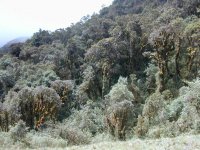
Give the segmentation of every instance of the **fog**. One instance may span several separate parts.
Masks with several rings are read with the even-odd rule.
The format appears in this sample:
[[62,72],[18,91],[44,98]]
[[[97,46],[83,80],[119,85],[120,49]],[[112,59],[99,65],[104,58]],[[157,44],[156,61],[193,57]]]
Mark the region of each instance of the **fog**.
[[37,32],[40,28],[43,29],[53,31],[59,28],[65,28],[78,21],[84,16],[88,15],[92,15],[94,12],[98,13],[102,6],[107,6],[111,4],[113,0],[56,0],[0,0],[0,47],[8,41],[18,37],[31,36],[35,32]]

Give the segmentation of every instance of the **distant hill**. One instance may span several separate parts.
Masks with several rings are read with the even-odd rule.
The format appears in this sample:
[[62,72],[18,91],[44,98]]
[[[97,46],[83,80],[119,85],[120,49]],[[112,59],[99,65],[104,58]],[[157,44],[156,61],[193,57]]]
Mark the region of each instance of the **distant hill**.
[[22,43],[27,42],[25,41],[29,39],[29,37],[19,37],[17,38],[16,38],[8,42],[0,48],[1,53],[2,52],[6,52],[9,51],[9,47],[13,44],[18,43]]

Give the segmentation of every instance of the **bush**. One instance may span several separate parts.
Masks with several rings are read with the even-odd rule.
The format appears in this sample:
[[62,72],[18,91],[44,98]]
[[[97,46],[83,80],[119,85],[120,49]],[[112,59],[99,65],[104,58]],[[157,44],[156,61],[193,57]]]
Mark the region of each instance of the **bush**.
[[59,80],[59,78],[53,70],[51,65],[44,65],[42,64],[34,65],[30,64],[32,65],[23,65],[20,69],[18,75],[21,77],[17,80],[16,85],[20,89],[26,86],[32,87],[41,86],[41,85],[46,86],[50,86],[51,82],[57,80]]
[[14,75],[8,72],[9,71],[0,70],[0,101],[3,101],[4,96],[5,96],[10,89],[15,85],[15,80]]
[[58,149],[59,148],[63,148],[67,147],[68,143],[67,141],[63,139],[58,137],[54,137],[46,133],[30,132],[29,132],[26,137],[26,140],[30,143],[29,147],[32,148],[36,149],[41,148],[54,148]]
[[126,140],[125,139],[132,128],[136,123],[137,121],[137,114],[134,109],[134,105],[129,101],[125,100],[124,101],[116,103],[111,106],[107,108],[106,117],[106,122],[108,127],[111,134],[112,135],[118,139],[122,140]]
[[97,136],[105,131],[104,118],[103,112],[101,108],[100,109],[98,105],[93,102],[90,103],[86,104],[85,107],[80,110],[73,110],[73,113],[66,119],[61,122],[63,123],[58,123],[55,125],[50,126],[50,123],[47,124],[48,129],[47,127],[43,132],[48,133],[54,137],[60,137],[68,142],[69,145],[74,145],[87,144],[91,142],[93,136]]
[[61,101],[59,96],[54,89],[41,86],[40,86],[33,89],[28,87],[26,87],[22,89],[17,93],[17,92],[10,91],[6,96],[5,101],[3,104],[5,108],[9,115],[10,121],[10,123],[14,122],[20,118],[28,124],[26,125],[31,128],[36,127],[37,129],[42,125],[43,125],[46,120],[56,120],[56,116],[58,111],[61,106]]
[[60,123],[55,126],[56,127],[51,129],[49,128],[47,132],[51,132],[50,134],[54,137],[58,137],[63,139],[67,141],[68,145],[76,145],[89,144],[91,139],[91,134],[89,132],[83,131],[72,123],[70,121],[66,120],[62,123]]
[[25,121],[24,123],[21,119],[15,126],[11,128],[9,132],[11,137],[12,140],[13,138],[14,142],[20,141],[23,141],[25,139],[28,129],[25,124]]
[[137,125],[134,129],[134,132],[137,137],[144,137],[147,133],[149,129],[149,118],[141,116],[140,114],[137,119]]
[[69,145],[76,145],[89,144],[90,142],[90,138],[91,138],[89,134],[88,136],[88,133],[82,131],[76,127],[68,126],[67,125],[63,128],[61,128],[61,130],[59,134],[61,138],[62,138],[67,140]]
[[107,100],[108,98],[108,103],[111,105],[117,103],[117,102],[121,102],[125,100],[132,101],[134,101],[134,97],[132,93],[129,91],[128,86],[127,78],[120,77],[118,80],[118,82],[113,86],[108,95],[104,96],[106,97]]
[[[200,80],[198,79],[195,80],[191,82],[185,82],[189,85],[181,88],[180,88],[179,92],[179,96],[173,100],[171,96],[165,90],[162,94],[160,93],[155,93],[153,94],[147,99],[143,110],[142,117],[139,117],[138,120],[137,126],[135,129],[135,133],[140,135],[138,136],[147,136],[151,137],[153,136],[158,137],[162,136],[166,137],[167,136],[174,137],[187,132],[195,133],[199,133],[199,126],[200,112],[199,114],[200,106],[200,94],[199,96],[200,90]],[[148,119],[147,123],[145,123],[145,119]]]
[[38,32],[34,33],[33,37],[30,39],[31,45],[34,46],[38,47],[45,44],[51,44],[53,40],[51,35],[49,31],[43,30],[41,28]]
[[144,72],[145,72],[147,77],[146,78],[145,86],[149,94],[153,93],[154,91],[155,93],[156,87],[156,83],[155,85],[156,80],[155,75],[158,71],[158,67],[157,67],[153,64],[149,64],[148,68],[146,68]]
[[100,108],[96,106],[92,107],[91,105],[93,104],[87,104],[84,108],[78,111],[74,111],[74,113],[68,119],[69,123],[70,121],[73,126],[76,126],[83,131],[86,131],[93,135],[95,135],[101,133],[102,133],[105,128],[104,123],[104,117],[103,113],[102,108]]
[[120,77],[118,81],[112,88],[108,94],[108,95],[105,96],[107,101],[108,101],[108,106],[106,110],[106,122],[109,130],[111,134],[112,135],[117,138],[121,140],[125,140],[125,139],[128,134],[126,133],[130,132],[134,125],[136,125],[137,119],[138,114],[139,116],[140,110],[140,105],[135,105],[133,104],[134,100],[134,98],[133,94],[129,91],[128,87],[128,83],[126,78],[124,78]]
[[59,95],[62,102],[62,106],[59,110],[58,115],[58,119],[61,120],[69,116],[71,113],[72,107],[73,109],[76,105],[76,103],[73,96],[74,84],[75,83],[71,80],[56,80],[52,82],[51,81],[51,86],[57,93]]
[[81,105],[86,104],[89,99],[95,100],[96,98],[97,100],[96,94],[100,96],[99,91],[95,91],[99,88],[96,86],[98,86],[95,79],[96,79],[95,75],[95,71],[93,67],[91,66],[87,66],[87,67],[83,72],[83,76],[82,74],[83,79],[82,83],[76,88],[75,95],[77,100]]

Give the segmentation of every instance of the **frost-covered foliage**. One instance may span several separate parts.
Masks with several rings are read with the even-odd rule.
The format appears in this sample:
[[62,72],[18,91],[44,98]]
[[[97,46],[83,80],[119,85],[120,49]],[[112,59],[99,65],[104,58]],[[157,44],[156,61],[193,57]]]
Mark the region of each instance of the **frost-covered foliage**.
[[7,71],[1,70],[0,73],[0,101],[4,101],[2,100],[6,94],[15,84],[15,82],[14,75],[10,73]]
[[[16,137],[17,141],[14,141],[12,137],[11,136],[10,132],[1,132],[0,135],[1,138],[0,139],[1,148],[4,149],[29,149],[52,148],[64,148],[68,146],[67,141],[60,138],[52,137],[51,135],[43,133],[39,133],[32,131],[25,133],[25,135],[21,140],[20,137]],[[24,129],[21,130],[25,130],[25,127]],[[14,126],[13,128],[15,128]],[[16,132],[15,133],[16,135]]]
[[162,93],[162,95],[159,93],[151,95],[148,99],[144,106],[143,112],[141,117],[138,118],[138,124],[136,128],[135,127],[135,132],[140,136],[145,136],[146,134],[150,137],[156,137],[158,138],[162,136],[173,136],[171,137],[177,136],[183,133],[199,133],[199,122],[200,116],[199,109],[200,111],[199,104],[200,97],[199,94],[200,90],[199,86],[200,84],[200,80],[198,79],[195,80],[191,82],[187,82],[188,86],[185,86],[179,89],[179,95],[177,98],[173,99],[168,92]]
[[79,111],[75,111],[71,116],[70,115],[69,122],[71,122],[72,126],[76,126],[80,129],[84,131],[90,132],[91,134],[95,135],[100,133],[103,132],[104,128],[105,128],[104,124],[104,120],[103,111],[102,112],[101,108],[96,107],[92,108],[92,106],[86,106],[86,107]]
[[28,143],[28,147],[36,149],[43,148],[64,148],[68,146],[68,142],[67,141],[63,139],[58,137],[54,137],[48,134],[44,133],[29,132],[26,136],[26,140]]
[[91,142],[93,137],[97,136],[101,134],[106,134],[102,132],[104,132],[105,128],[104,120],[104,116],[102,108],[99,108],[97,104],[89,103],[85,107],[78,111],[79,110],[74,110],[71,115],[60,123],[54,124],[48,123],[46,129],[42,131],[54,137],[61,138],[67,141],[69,145],[74,145],[87,144]]
[[94,70],[92,66],[88,66],[84,71],[82,77],[83,75],[83,81],[77,88],[75,92],[76,99],[78,100],[80,104],[84,104],[90,99],[94,99],[94,95],[93,91],[95,87],[96,86],[94,82],[95,82],[95,74]]
[[145,72],[147,76],[145,84],[145,87],[143,88],[147,88],[146,89],[149,93],[154,92],[156,88],[156,83],[155,85],[156,81],[155,75],[158,71],[158,67],[153,64],[149,64],[148,68],[145,68],[147,69],[143,72]]
[[133,104],[129,101],[127,100],[125,100],[114,104],[107,108],[106,114],[106,122],[108,127],[111,134],[112,135],[118,139],[123,140],[124,140],[131,134],[130,132],[132,127],[136,124],[137,120],[137,112],[135,112],[135,108]]
[[150,127],[151,126],[156,125],[162,123],[165,119],[166,116],[165,115],[163,112],[163,108],[164,108],[166,104],[164,97],[161,93],[155,93],[151,95],[147,98],[147,99],[145,103],[143,108],[142,115],[138,117],[137,126],[133,129],[135,130],[135,134],[140,137],[145,136],[145,135],[148,131]]
[[40,30],[31,37],[28,41],[1,48],[0,54],[0,135],[5,135],[5,140],[10,139],[3,132],[19,128],[11,128],[21,119],[30,129],[22,140],[13,143],[16,147],[23,148],[27,147],[31,148],[48,147],[63,147],[67,145],[75,145],[115,139],[125,140],[134,137],[150,138],[173,137],[183,134],[200,134],[199,97],[200,58],[199,41],[200,37],[199,0],[114,0],[111,6],[105,7],[99,13],[84,17],[78,22],[69,27],[51,32],[44,30]]
[[28,129],[25,124],[21,119],[15,126],[11,128],[9,132],[11,137],[11,139],[15,140],[13,141],[15,142],[24,140],[28,131]]
[[50,86],[51,82],[59,79],[59,78],[54,71],[53,71],[51,66],[39,65],[31,66],[33,65],[26,65],[22,67],[19,73],[19,75],[22,77],[17,81],[16,86],[21,87],[27,86],[32,87],[41,86],[39,85]]
[[[200,111],[200,80],[198,79],[197,79],[192,82],[188,82],[188,87],[182,87],[180,90],[180,97],[178,98],[181,98],[183,103],[183,107],[179,117],[176,123],[179,127],[179,131],[182,132],[187,132],[191,130],[196,128],[198,130],[198,127],[196,127],[200,118],[200,114],[199,109]],[[200,131],[196,131],[198,132]]]
[[75,102],[73,93],[74,87],[75,86],[74,81],[70,80],[56,80],[51,83],[51,88],[53,88],[60,97],[61,101],[62,101],[62,105],[60,109],[59,110],[58,115],[58,119],[61,120],[67,117],[71,114],[71,109],[75,107],[77,103]]
[[118,81],[112,88],[108,95],[106,95],[106,98],[109,99],[110,106],[112,104],[118,103],[116,102],[121,102],[125,100],[130,101],[134,101],[134,97],[132,93],[129,91],[128,86],[127,78],[120,77],[118,80]]
[[80,129],[81,128],[78,128],[77,124],[74,124],[74,122],[70,122],[70,120],[65,120],[61,123],[56,124],[53,128],[51,127],[47,128],[47,130],[45,130],[45,134],[46,133],[52,136],[52,137],[61,138],[67,141],[68,145],[73,145],[88,144],[90,143],[92,135],[88,132]]
[[19,91],[18,93],[13,91],[9,91],[5,98],[5,102],[3,104],[6,112],[10,115],[8,125],[13,123],[17,121],[19,119],[21,119],[26,122],[29,127],[34,128],[32,127],[38,128],[44,123],[45,119],[57,119],[55,118],[56,116],[58,111],[61,106],[61,101],[59,96],[54,89],[49,88],[41,86],[35,88],[32,88],[26,87]]
[[90,143],[90,139],[91,137],[90,133],[86,132],[84,132],[75,126],[74,127],[70,125],[66,124],[65,126],[59,127],[58,128],[56,132],[60,135],[61,138],[67,140],[69,145],[73,145],[88,144]]
[[140,112],[140,106],[136,104],[134,106],[134,98],[133,94],[129,91],[128,86],[127,78],[120,77],[118,81],[112,88],[110,92],[106,96],[107,101],[108,99],[108,106],[106,112],[106,122],[108,127],[111,134],[117,138],[123,140],[125,140],[126,137],[131,130],[131,128],[135,125],[137,121],[137,117]]

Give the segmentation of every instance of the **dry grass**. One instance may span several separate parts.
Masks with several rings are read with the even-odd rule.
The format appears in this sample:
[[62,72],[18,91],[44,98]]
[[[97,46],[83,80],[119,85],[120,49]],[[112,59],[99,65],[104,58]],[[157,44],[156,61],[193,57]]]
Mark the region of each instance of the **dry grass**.
[[[200,135],[183,135],[185,136],[181,136],[174,138],[164,138],[155,140],[151,140],[133,139],[128,141],[122,142],[103,142],[95,144],[79,146],[75,146],[62,148],[49,148],[45,147],[39,148],[36,149],[49,150],[53,149],[60,150],[132,150],[130,149],[137,150],[200,150]],[[23,147],[17,147],[17,145],[10,146],[12,147],[7,148],[3,146],[0,147],[0,149],[23,149]]]
[[90,145],[86,146],[72,147],[68,149],[71,150],[132,150],[130,149],[137,150],[200,150],[200,135],[192,135],[188,136],[180,136],[176,138],[165,138],[154,140],[145,140],[137,139],[124,142],[107,142],[95,144]]

